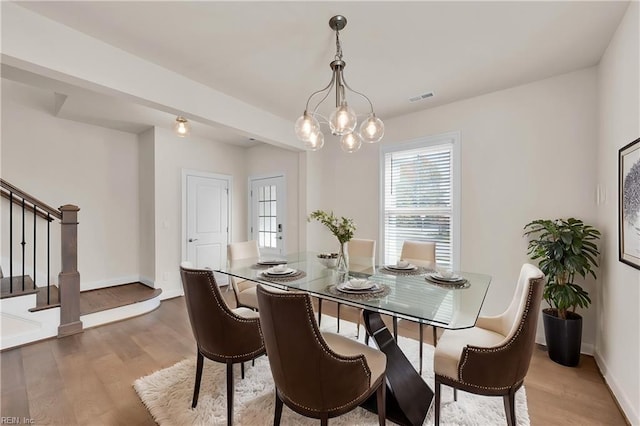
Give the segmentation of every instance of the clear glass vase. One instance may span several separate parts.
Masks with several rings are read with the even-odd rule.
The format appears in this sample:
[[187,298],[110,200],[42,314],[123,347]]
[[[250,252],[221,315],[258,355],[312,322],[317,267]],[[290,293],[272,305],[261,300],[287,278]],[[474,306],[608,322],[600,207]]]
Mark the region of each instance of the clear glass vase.
[[349,267],[348,254],[346,246],[347,242],[343,243],[340,243],[340,247],[336,269],[338,273],[348,275]]

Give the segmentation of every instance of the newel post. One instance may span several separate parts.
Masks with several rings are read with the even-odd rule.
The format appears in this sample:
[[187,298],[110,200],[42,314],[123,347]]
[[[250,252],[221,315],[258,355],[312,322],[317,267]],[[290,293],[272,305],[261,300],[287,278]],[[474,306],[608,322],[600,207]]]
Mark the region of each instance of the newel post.
[[76,205],[64,205],[59,208],[62,214],[61,225],[61,260],[62,270],[59,274],[58,281],[60,297],[60,324],[58,330],[58,337],[62,337],[82,332],[83,326],[80,320],[80,305],[79,301],[80,293],[80,275],[77,269],[77,228],[78,222],[77,218],[79,209]]

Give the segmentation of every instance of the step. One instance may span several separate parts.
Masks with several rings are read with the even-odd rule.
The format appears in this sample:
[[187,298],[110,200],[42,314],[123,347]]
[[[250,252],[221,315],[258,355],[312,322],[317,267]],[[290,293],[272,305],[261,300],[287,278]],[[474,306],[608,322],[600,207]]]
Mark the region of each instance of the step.
[[[37,293],[39,289],[34,288],[34,284],[30,276],[15,276],[13,277],[5,277],[0,279],[0,297],[1,299],[20,296]],[[24,291],[23,288],[23,277],[24,279]]]
[[133,282],[125,284],[81,292],[80,297],[80,314],[84,315],[116,308],[132,304],[149,300],[157,297],[162,293],[161,289],[152,288],[139,282]]
[[[45,287],[38,287],[38,291],[36,301],[36,307],[29,309],[30,312],[35,312],[46,309],[54,308],[60,306],[60,301],[59,290],[57,286],[52,284],[49,288]],[[47,303],[47,291],[49,291],[49,303]]]
[[85,329],[129,318],[147,313],[159,307],[160,301],[161,289],[155,289],[138,282],[105,288],[82,292],[80,296],[80,308],[81,314],[80,318]]

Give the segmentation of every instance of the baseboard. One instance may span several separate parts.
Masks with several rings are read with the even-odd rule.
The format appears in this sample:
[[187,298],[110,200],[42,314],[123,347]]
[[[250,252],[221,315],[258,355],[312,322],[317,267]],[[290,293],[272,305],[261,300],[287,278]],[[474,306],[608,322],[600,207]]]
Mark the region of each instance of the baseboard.
[[147,313],[155,309],[160,305],[160,299],[158,297],[144,301],[135,303],[128,305],[106,310],[84,315],[80,317],[85,329],[107,324],[112,322],[119,321]]
[[614,377],[610,373],[606,363],[597,351],[594,354],[594,358],[602,376],[612,395],[617,405],[618,405],[629,424],[634,425],[640,425],[640,414],[637,405],[634,405],[629,399]]
[[139,280],[138,281],[147,286],[151,288],[155,288],[155,283],[153,279],[143,276],[139,276]]
[[181,288],[179,289],[167,290],[163,289],[162,293],[160,296],[160,300],[165,300],[174,298],[179,297],[184,295],[184,293]]

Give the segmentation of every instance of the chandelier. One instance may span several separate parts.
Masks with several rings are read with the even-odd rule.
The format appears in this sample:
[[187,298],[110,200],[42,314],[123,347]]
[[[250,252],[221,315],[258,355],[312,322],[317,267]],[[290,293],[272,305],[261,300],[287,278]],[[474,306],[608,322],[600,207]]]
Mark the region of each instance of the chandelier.
[[177,116],[173,128],[177,136],[182,137],[186,137],[190,135],[191,125],[187,119],[181,116]]
[[[304,142],[306,148],[312,151],[316,151],[322,148],[324,144],[324,136],[320,127],[320,122],[328,124],[332,135],[341,136],[341,147],[343,151],[350,153],[359,150],[363,142],[372,143],[380,141],[384,134],[384,124],[375,114],[370,99],[362,93],[351,89],[345,80],[343,72],[346,64],[343,60],[342,48],[340,43],[339,32],[346,27],[347,21],[344,16],[338,15],[330,18],[329,27],[336,32],[336,53],[334,59],[329,65],[333,72],[330,82],[326,87],[311,94],[307,101],[304,113],[295,123],[295,132],[298,139]],[[347,90],[366,99],[370,107],[370,111],[360,126],[359,132],[356,131],[357,123],[357,116],[354,110],[348,105],[346,96]],[[327,98],[335,87],[336,108],[330,115],[328,119],[318,113],[318,108]],[[313,109],[308,109],[312,98],[323,95]]]

